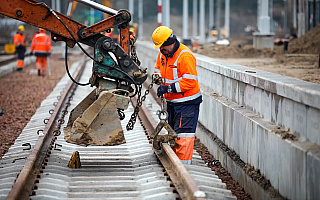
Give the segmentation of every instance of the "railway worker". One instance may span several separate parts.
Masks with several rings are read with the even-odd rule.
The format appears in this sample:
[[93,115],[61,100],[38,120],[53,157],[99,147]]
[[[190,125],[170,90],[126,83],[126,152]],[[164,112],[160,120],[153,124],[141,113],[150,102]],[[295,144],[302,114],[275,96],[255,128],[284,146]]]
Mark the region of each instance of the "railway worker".
[[26,43],[24,33],[24,27],[25,26],[22,25],[18,26],[18,30],[16,34],[14,36],[14,44],[17,55],[18,53],[17,64],[17,71],[22,71],[24,66],[24,62],[26,47]]
[[32,55],[34,51],[34,53],[37,58],[36,65],[36,67],[38,71],[38,76],[45,76],[47,64],[47,57],[50,56],[51,52],[51,41],[49,36],[47,35],[46,34],[44,29],[40,28],[39,29],[39,33],[34,35],[31,46],[30,50]]
[[162,82],[157,91],[157,96],[159,97],[164,95],[167,103],[168,121],[169,124],[174,130],[178,134],[178,138],[176,138],[176,144],[173,150],[181,161],[187,164],[191,164],[194,144],[195,134],[198,119],[200,103],[202,102],[202,97],[198,80],[196,66],[196,58],[188,47],[178,41],[172,30],[165,26],[160,26],[153,31],[152,38],[155,49],[160,49],[155,66],[154,76],[160,76]]

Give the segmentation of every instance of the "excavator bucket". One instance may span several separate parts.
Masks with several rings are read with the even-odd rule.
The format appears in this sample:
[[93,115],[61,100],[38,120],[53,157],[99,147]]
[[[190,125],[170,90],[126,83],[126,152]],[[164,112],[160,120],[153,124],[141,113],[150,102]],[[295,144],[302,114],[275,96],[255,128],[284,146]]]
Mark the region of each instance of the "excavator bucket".
[[64,129],[65,140],[70,143],[85,146],[91,145],[100,146],[109,146],[122,144],[126,142],[124,137],[123,130],[121,126],[120,119],[117,108],[122,109],[127,109],[130,99],[129,97],[121,95],[115,94],[117,90],[109,91],[104,91],[100,93],[98,98],[96,98],[96,90],[94,90],[73,109],[70,114],[69,120],[67,125]]

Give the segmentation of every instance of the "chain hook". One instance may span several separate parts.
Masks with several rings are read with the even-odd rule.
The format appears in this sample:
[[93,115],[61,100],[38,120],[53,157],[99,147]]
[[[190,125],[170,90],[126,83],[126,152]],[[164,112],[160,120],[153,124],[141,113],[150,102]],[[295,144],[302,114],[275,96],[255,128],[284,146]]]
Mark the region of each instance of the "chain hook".
[[164,98],[165,97],[161,96],[161,102],[160,107],[161,105],[161,110],[157,112],[158,116],[159,119],[162,120],[167,121],[168,119],[168,112],[165,110],[164,105],[165,103]]

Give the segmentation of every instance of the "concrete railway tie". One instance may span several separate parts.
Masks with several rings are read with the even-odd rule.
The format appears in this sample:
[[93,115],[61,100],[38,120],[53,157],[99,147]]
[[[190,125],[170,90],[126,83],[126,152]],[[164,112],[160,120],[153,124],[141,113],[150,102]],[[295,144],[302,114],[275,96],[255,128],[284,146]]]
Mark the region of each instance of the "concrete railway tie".
[[[121,121],[127,143],[122,145],[114,146],[92,146],[84,147],[68,143],[64,141],[64,134],[62,129],[49,156],[36,180],[32,194],[31,199],[134,199],[177,199],[176,191],[168,177],[164,173],[164,169],[154,153],[145,134],[145,132],[138,119],[133,131],[126,131],[125,127],[134,108],[131,106],[125,112],[126,118]],[[41,132],[45,127],[44,120],[50,118],[49,110],[54,108],[54,102],[57,102],[57,98],[69,83],[70,79],[65,75],[57,85],[53,91],[42,103],[40,107],[12,146],[0,161],[0,199],[6,199],[16,178],[35,144]],[[201,191],[206,192],[206,199],[236,199],[217,176],[206,165],[199,155],[194,151],[193,164],[185,166]],[[93,89],[90,87],[79,87],[76,90],[71,102],[69,111],[83,99]],[[81,165],[80,169],[72,169],[66,167],[73,152],[79,151]],[[152,114],[155,120],[159,117],[155,114],[160,108],[152,97],[149,96],[145,105]],[[91,62],[87,62],[84,72],[79,82],[86,82],[91,74]],[[71,66],[71,73],[75,71],[76,65]],[[68,113],[64,119],[69,119]],[[66,122],[62,126],[66,126]]]

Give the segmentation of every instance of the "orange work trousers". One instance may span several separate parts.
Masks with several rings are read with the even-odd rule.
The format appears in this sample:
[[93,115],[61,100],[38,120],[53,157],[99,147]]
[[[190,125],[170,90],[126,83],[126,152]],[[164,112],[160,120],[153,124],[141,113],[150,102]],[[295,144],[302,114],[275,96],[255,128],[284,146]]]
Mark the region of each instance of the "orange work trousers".
[[24,65],[25,52],[25,48],[23,46],[19,46],[17,47],[16,48],[16,53],[18,54],[17,61],[17,70],[19,70],[19,71],[23,69]]
[[39,71],[40,69],[40,75],[45,75],[46,71],[47,63],[47,57],[42,57],[38,56],[37,59],[36,63],[36,67]]
[[17,62],[17,68],[21,68],[21,70],[24,66],[24,60],[22,60],[18,59]]
[[191,164],[193,154],[193,150],[195,137],[195,133],[179,133],[178,136],[180,138],[175,138],[176,145],[173,147],[173,151],[175,152],[177,156],[181,161],[182,163],[187,164]]

